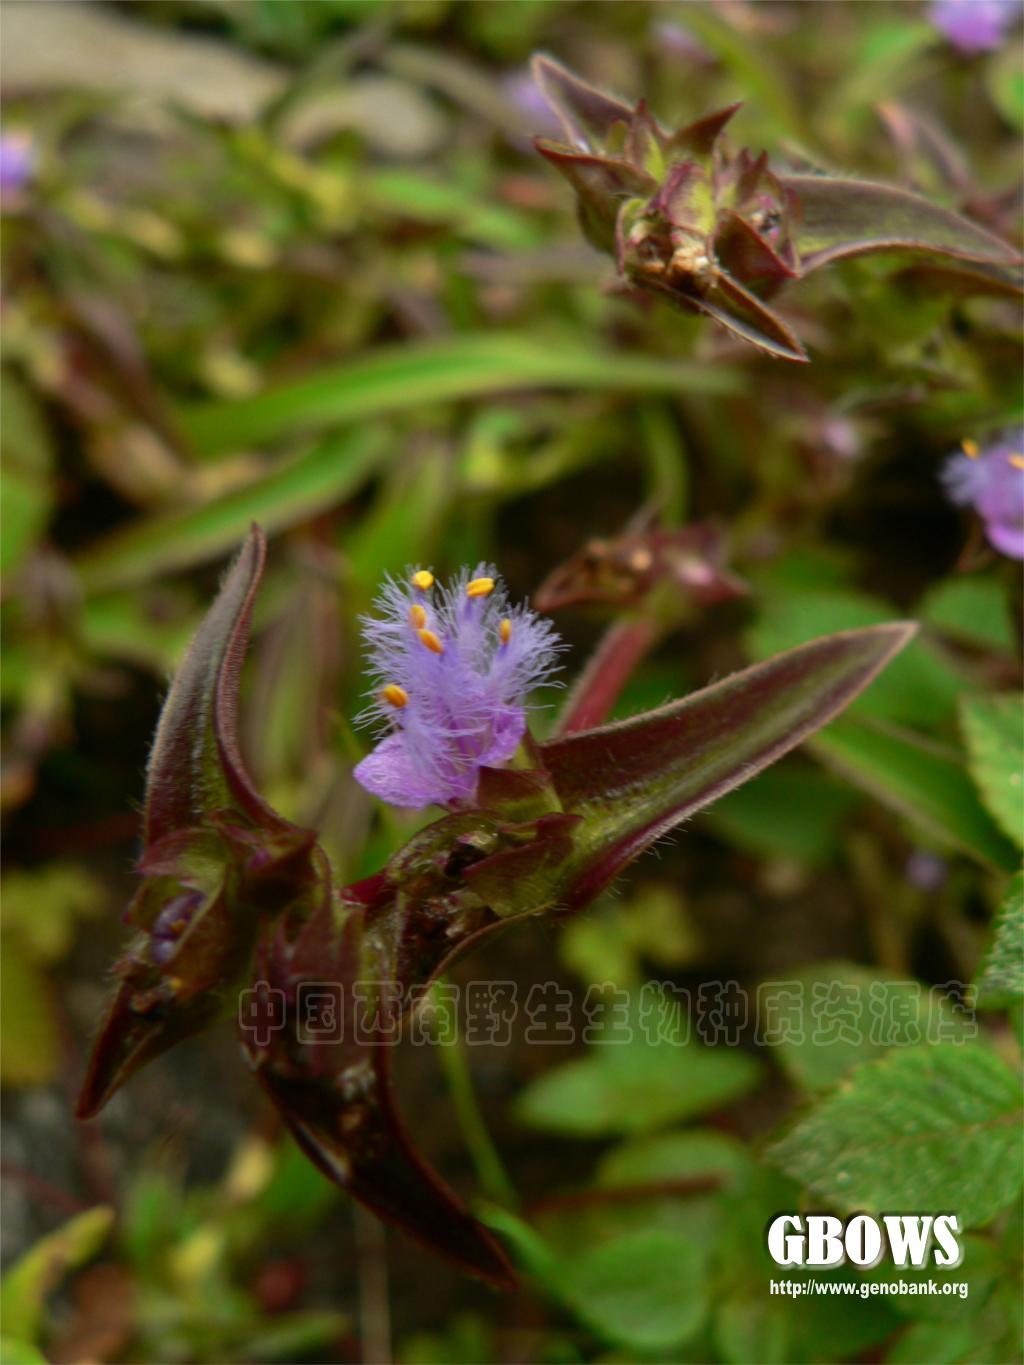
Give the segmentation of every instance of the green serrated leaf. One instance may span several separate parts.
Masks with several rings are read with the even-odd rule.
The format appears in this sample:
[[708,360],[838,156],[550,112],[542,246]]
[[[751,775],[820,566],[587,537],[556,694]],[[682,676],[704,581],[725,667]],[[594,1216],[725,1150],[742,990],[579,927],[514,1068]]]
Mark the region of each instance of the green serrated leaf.
[[992,936],[975,978],[975,1006],[980,1009],[1001,1009],[1020,1004],[1024,998],[1024,873],[1018,873],[1010,882],[993,926]]
[[937,1044],[893,1051],[879,1061],[858,1068],[838,1091],[824,1100],[767,1150],[767,1158],[838,1210],[875,1213],[897,1209],[947,1210],[958,1215],[962,1227],[983,1224],[1019,1197],[1022,1183],[1022,1141],[1020,1088],[1016,1077],[998,1057],[982,1045]]
[[1024,848],[1024,695],[1012,694],[986,697],[964,697],[961,702],[960,718],[969,754],[969,766],[985,806],[1004,832],[1020,846]]
[[[761,1025],[774,1058],[797,1085],[808,1091],[828,1090],[855,1067],[883,1055],[889,1048],[911,1046],[929,1039],[929,1026],[938,1014],[945,1030],[957,1029],[957,1016],[953,1007],[914,981],[901,980],[853,963],[839,961],[819,964],[787,974],[785,982],[767,983],[768,990],[758,995],[762,1009]],[[778,1012],[771,1006],[771,987],[792,991],[793,1012]],[[974,1022],[966,1017],[960,1027],[965,1036]],[[784,994],[773,997],[784,1007]]]

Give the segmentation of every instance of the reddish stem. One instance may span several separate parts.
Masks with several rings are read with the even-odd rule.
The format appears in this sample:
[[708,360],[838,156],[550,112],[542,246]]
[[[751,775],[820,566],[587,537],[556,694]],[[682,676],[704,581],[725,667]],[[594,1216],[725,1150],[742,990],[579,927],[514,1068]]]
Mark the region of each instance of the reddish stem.
[[615,623],[606,631],[569,696],[556,733],[567,735],[591,728],[605,721],[636,668],[660,637],[659,628],[650,620],[634,619]]

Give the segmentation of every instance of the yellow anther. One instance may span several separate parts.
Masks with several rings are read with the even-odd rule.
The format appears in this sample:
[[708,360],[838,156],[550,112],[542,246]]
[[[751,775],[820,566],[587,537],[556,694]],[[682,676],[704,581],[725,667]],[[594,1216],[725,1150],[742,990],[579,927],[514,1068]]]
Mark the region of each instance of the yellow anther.
[[428,629],[418,629],[418,637],[423,645],[432,652],[439,655],[443,653],[444,647],[441,641],[435,633]]
[[1017,469],[1024,470],[1024,454],[1017,453],[1013,453],[1008,456],[1008,460],[1011,466]]
[[471,598],[484,597],[488,595],[494,590],[495,584],[495,579],[488,577],[481,577],[469,581],[466,588],[467,596]]
[[424,592],[433,586],[435,580],[433,574],[427,570],[420,570],[412,575],[412,585]]
[[385,686],[380,693],[381,699],[397,709],[405,708],[409,700],[407,692],[400,685],[392,683]]
[[500,622],[498,631],[501,644],[507,645],[512,635],[512,624],[511,620],[506,618]]
[[971,459],[975,459],[979,456],[980,450],[977,442],[970,438],[966,438],[961,441],[961,447],[965,455]]
[[418,604],[413,604],[409,610],[408,618],[412,626],[418,630],[423,628],[426,624],[427,618],[427,613],[423,606]]

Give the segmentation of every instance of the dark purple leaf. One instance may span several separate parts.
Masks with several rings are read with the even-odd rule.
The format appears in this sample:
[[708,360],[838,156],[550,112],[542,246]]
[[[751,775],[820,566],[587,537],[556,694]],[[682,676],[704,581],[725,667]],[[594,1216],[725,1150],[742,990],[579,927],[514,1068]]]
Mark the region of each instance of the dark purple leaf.
[[719,215],[713,241],[715,256],[719,264],[730,276],[754,287],[774,288],[795,277],[797,273],[744,217],[731,210],[723,210]]
[[537,86],[561,121],[570,142],[587,151],[600,151],[616,123],[624,125],[624,130],[633,123],[633,111],[631,107],[611,97],[578,78],[557,61],[543,54],[536,54],[531,61],[532,71]]
[[781,175],[778,182],[797,197],[801,215],[793,233],[803,275],[837,260],[873,252],[906,249],[1005,266],[1019,264],[1021,257],[1011,246],[959,215],[906,190],[867,181],[810,175]]
[[670,159],[679,154],[703,159],[709,157],[724,129],[742,106],[742,102],[737,102],[700,118],[671,134],[668,138],[665,149],[666,157]]
[[262,530],[255,525],[228,573],[219,593],[191,643],[165,700],[149,761],[144,816],[144,841],[147,846],[168,833],[198,824],[207,810],[235,807],[273,831],[288,827],[256,792],[242,762],[237,737],[237,697],[240,670],[248,644],[253,602],[265,567],[266,543]]
[[138,933],[114,970],[116,985],[91,1056],[78,1107],[80,1117],[94,1115],[121,1084],[147,1061],[202,1030],[234,1005],[262,921],[297,903],[318,902],[329,889],[329,871],[312,834],[280,818],[255,791],[242,762],[236,737],[239,676],[248,640],[253,601],[263,569],[266,540],[255,526],[188,650],[164,704],[149,765],[144,820],[144,850],[138,865],[143,881],[125,917]]
[[633,859],[670,829],[756,774],[822,727],[856,697],[915,632],[914,623],[895,623],[827,636],[748,669],[680,701],[624,722],[543,744],[541,753],[564,809],[585,817],[576,837],[575,867],[567,875],[563,904],[573,907],[586,904]]
[[720,273],[711,289],[704,295],[690,299],[692,305],[717,321],[740,338],[773,356],[806,364],[808,357],[800,341],[780,316],[726,274]]
[[568,181],[577,195],[581,224],[587,237],[598,250],[613,252],[615,248],[615,225],[620,206],[624,200],[631,198],[647,198],[657,186],[655,180],[641,169],[624,160],[577,151],[572,148],[538,138],[533,142],[536,148]]
[[[347,891],[339,903],[324,906],[292,935],[283,921],[262,948],[257,968],[260,979],[286,1003],[278,1028],[261,1037],[243,1028],[242,1042],[251,1067],[305,1153],[331,1179],[379,1215],[468,1271],[506,1289],[515,1287],[515,1275],[499,1246],[454,1193],[416,1152],[393,1100],[389,1061],[403,1020],[452,948],[453,921],[445,922],[445,899],[407,900],[389,878],[381,877]],[[331,1038],[300,1042],[298,1001],[305,986],[322,993],[337,988],[338,1025]],[[451,850],[449,821],[440,821],[421,843],[421,852]],[[457,817],[468,831],[480,822]]]

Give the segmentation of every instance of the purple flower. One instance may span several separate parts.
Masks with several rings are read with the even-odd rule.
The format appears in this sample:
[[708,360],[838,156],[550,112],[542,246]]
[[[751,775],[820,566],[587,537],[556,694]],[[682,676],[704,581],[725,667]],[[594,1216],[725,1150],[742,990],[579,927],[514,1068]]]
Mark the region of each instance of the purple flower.
[[512,758],[526,732],[526,693],[551,677],[561,645],[552,625],[522,605],[512,608],[492,566],[481,564],[471,576],[464,568],[452,586],[440,588],[428,570],[409,573],[405,581],[388,580],[375,605],[379,616],[362,618],[373,683],[370,705],[362,717],[379,725],[384,732],[372,752],[355,767],[354,776],[368,791],[395,806],[419,809],[431,804],[464,805],[474,801],[481,766],[500,766]]
[[24,188],[35,168],[36,156],[34,145],[30,135],[22,131],[0,132],[0,190],[5,194],[16,194]]
[[986,449],[981,451],[974,442],[965,441],[963,451],[950,457],[941,471],[941,478],[950,500],[961,506],[973,506],[984,522],[986,534],[991,544],[1002,553],[1013,558],[1024,559],[1024,427],[1005,435]]
[[996,49],[1001,46],[1007,31],[1012,25],[1024,6],[1024,0],[935,0],[929,7],[928,16],[932,24],[942,32],[952,45],[965,54],[972,54]]
[[706,47],[696,38],[685,24],[677,21],[659,21],[652,25],[651,35],[656,50],[673,57],[696,62],[705,65],[713,64],[714,59]]

